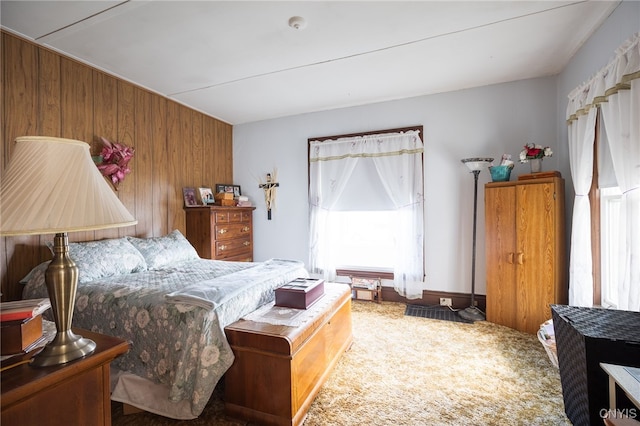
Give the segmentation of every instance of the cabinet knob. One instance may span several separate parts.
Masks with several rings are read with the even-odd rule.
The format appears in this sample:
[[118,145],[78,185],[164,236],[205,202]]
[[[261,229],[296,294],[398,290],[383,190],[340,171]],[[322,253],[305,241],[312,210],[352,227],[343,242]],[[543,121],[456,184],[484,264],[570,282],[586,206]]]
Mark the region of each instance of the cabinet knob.
[[507,256],[507,263],[512,264],[514,263],[514,254],[513,252],[509,252]]
[[227,232],[228,231],[224,228],[220,229],[218,232],[219,234],[223,234]]
[[523,263],[523,258],[524,254],[522,252],[518,252],[517,257],[518,255],[517,259],[517,263],[520,265],[524,264]]

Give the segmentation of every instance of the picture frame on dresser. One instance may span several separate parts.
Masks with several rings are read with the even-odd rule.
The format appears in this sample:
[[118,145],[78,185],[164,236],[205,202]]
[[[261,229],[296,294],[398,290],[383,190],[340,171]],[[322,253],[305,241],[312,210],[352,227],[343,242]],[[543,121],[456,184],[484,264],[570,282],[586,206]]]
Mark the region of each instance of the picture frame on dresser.
[[234,194],[234,198],[237,197],[241,196],[241,186],[239,185],[227,184],[217,184],[215,185],[216,193],[232,193]]
[[185,207],[194,207],[199,205],[197,195],[196,197],[196,192],[195,188],[191,187],[184,187],[183,190],[183,195],[184,199]]
[[214,201],[214,196],[212,191],[211,188],[205,187],[199,187],[200,197],[203,205],[213,204],[215,200]]

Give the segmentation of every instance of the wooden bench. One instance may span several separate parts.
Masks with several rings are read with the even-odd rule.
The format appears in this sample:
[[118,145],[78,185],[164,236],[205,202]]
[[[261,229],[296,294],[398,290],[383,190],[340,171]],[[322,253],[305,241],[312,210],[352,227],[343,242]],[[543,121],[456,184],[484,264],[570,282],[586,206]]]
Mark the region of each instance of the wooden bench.
[[312,402],[343,352],[349,348],[352,342],[351,303],[351,288],[345,284],[326,283],[324,296],[308,309],[314,315],[299,326],[276,325],[267,322],[240,320],[224,328],[236,360],[225,375],[225,411],[228,416],[249,420],[268,425],[301,425]]

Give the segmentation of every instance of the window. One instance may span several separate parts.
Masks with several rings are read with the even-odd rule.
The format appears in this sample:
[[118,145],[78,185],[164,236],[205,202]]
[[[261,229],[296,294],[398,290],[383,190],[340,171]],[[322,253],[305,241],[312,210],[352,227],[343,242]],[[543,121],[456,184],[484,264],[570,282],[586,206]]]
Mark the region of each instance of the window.
[[387,271],[392,272],[395,266],[394,255],[396,248],[396,244],[393,224],[397,221],[397,215],[395,211],[336,211],[330,217],[330,229],[335,231],[329,236],[330,244],[334,248],[333,253],[335,257],[334,264],[341,269]]
[[408,298],[419,298],[422,294],[424,272],[423,245],[423,147],[420,127],[362,135],[309,139],[310,267],[312,273],[321,274],[327,279],[335,279],[337,269],[393,271],[394,286],[398,293]]
[[618,295],[618,284],[622,279],[619,262],[622,257],[619,252],[622,242],[619,237],[622,233],[621,210],[621,201],[622,193],[618,187],[600,188],[600,244],[601,258],[600,273],[601,295],[601,305],[608,308],[616,308],[619,306]]

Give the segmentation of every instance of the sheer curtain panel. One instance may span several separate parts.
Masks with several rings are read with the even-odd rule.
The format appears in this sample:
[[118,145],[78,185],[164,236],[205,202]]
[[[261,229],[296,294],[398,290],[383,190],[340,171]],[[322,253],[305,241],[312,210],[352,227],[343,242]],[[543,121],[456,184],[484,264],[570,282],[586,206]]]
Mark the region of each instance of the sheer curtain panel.
[[399,294],[410,299],[422,297],[424,276],[423,209],[423,183],[422,162],[423,144],[417,131],[360,136],[321,141],[310,141],[309,159],[310,169],[310,266],[311,272],[323,274],[326,280],[335,278],[336,265],[332,262],[326,236],[332,233],[327,219],[338,202],[359,160],[372,157],[383,187],[399,217],[396,230],[396,248],[394,268],[394,287]]

